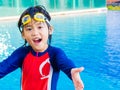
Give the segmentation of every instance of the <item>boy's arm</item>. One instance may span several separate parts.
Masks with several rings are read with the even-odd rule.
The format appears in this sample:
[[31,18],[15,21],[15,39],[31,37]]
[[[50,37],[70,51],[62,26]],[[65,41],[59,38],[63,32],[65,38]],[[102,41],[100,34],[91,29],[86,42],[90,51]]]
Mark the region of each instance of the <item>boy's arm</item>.
[[19,48],[12,53],[9,57],[1,62],[0,63],[0,78],[4,77],[4,76],[13,71],[19,67],[23,66],[22,65],[23,58],[24,58],[27,52],[27,50],[21,47],[22,48]]
[[75,90],[83,90],[84,86],[84,85],[80,77],[79,73],[83,71],[85,69],[82,67],[78,68],[73,68],[71,71],[71,75],[75,88]]
[[56,56],[56,63],[58,64],[56,64],[58,68],[59,69],[63,71],[70,79],[72,79],[71,74],[71,70],[72,68],[76,68],[76,67],[72,60],[69,59],[66,55],[63,50],[59,49],[57,49]]
[[[80,78],[79,74],[84,68],[83,67],[79,68],[76,68],[76,67],[73,62],[69,59],[67,57],[63,50],[59,49],[57,49],[55,53],[57,55],[55,56],[56,58],[57,67],[65,73],[66,73],[67,76],[71,79],[72,79],[76,90],[83,90],[84,86],[82,80]],[[53,49],[52,51],[54,51]],[[54,65],[56,65],[55,63]]]

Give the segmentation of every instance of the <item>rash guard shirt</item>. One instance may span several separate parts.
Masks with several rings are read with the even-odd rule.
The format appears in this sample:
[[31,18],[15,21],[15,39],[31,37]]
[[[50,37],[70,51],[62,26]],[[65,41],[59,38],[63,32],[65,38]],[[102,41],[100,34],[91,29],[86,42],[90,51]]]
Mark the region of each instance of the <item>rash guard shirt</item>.
[[14,51],[7,59],[3,60],[4,61],[0,63],[0,78],[4,77],[6,75],[11,72],[20,67],[22,70],[21,87],[22,90],[56,90],[56,87],[59,75],[60,70],[62,70],[71,80],[71,69],[76,67],[75,66],[74,63],[69,59],[67,57],[64,52],[64,51],[59,48],[53,47],[54,46],[50,46],[43,52],[36,52],[29,46],[25,46],[27,47],[21,47]]

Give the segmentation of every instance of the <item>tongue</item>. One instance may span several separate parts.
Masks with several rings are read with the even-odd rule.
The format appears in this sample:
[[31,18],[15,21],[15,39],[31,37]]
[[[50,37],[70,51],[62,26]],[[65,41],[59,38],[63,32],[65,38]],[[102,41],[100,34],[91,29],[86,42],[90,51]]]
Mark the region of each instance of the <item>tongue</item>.
[[38,40],[34,40],[35,43],[38,43],[42,40],[40,39]]

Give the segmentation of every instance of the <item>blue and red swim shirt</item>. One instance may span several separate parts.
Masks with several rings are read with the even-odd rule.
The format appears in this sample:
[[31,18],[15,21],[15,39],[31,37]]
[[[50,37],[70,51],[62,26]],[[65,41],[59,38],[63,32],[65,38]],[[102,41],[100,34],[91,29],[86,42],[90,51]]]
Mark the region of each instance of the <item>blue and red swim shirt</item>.
[[64,51],[59,48],[53,47],[54,46],[50,46],[43,52],[36,52],[30,47],[32,46],[28,46],[24,47],[21,47],[14,51],[7,59],[3,60],[4,61],[0,63],[0,78],[4,77],[6,75],[11,72],[20,67],[22,71],[21,88],[23,90],[56,90],[57,81],[58,79],[60,70],[62,70],[71,80],[71,69],[76,67],[75,66],[74,63],[65,55]]

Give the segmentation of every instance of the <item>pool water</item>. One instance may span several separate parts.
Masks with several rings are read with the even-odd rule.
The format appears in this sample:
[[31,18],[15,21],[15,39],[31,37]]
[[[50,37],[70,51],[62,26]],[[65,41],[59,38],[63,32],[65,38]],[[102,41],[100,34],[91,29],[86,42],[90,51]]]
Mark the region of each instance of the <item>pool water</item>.
[[[118,11],[109,11],[105,13],[85,13],[87,14],[82,13],[78,15],[72,14],[74,15],[70,15],[58,16],[52,17],[53,20],[51,22],[54,27],[54,31],[52,41],[52,45],[57,46],[55,47],[60,47],[64,50],[68,57],[72,59],[73,61],[78,67],[83,66],[85,67],[85,70],[81,73],[81,77],[83,81],[85,86],[85,90],[120,90],[120,75],[119,71],[120,69],[120,38],[120,21],[119,23],[120,17],[120,12]],[[1,61],[13,52],[13,51],[24,43],[19,32],[17,28],[16,22],[0,22],[0,55]],[[0,80],[0,89],[3,90],[20,90],[20,83],[21,73],[20,69],[17,70],[9,74]],[[62,72],[61,71],[60,76],[58,83],[57,90],[74,90],[74,87],[72,81]]]

